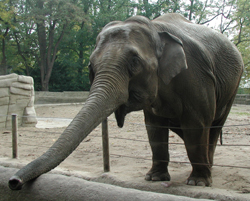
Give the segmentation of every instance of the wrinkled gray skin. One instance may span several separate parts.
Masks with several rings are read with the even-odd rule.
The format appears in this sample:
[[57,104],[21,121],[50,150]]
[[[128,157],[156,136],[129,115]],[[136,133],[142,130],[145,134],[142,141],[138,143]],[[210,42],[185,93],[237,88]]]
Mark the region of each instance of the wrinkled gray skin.
[[[10,189],[20,189],[24,183],[54,168],[62,162],[96,126],[114,111],[119,128],[123,126],[126,114],[132,111],[143,110],[149,139],[153,154],[153,164],[151,169],[146,175],[146,180],[158,181],[163,180],[170,180],[168,169],[169,154],[168,149],[169,127],[184,140],[188,156],[192,164],[192,171],[186,183],[190,185],[201,185],[210,186],[212,181],[211,176],[211,168],[215,149],[219,134],[229,112],[235,96],[243,69],[243,62],[240,54],[233,44],[224,36],[204,26],[191,23],[178,14],[166,14],[150,22],[147,18],[140,16],[132,17],[123,22],[118,21],[112,22],[105,26],[97,38],[96,47],[90,58],[89,72],[92,85],[89,97],[79,113],[51,148],[43,155],[19,171],[9,180]],[[210,129],[209,126],[219,126]]]

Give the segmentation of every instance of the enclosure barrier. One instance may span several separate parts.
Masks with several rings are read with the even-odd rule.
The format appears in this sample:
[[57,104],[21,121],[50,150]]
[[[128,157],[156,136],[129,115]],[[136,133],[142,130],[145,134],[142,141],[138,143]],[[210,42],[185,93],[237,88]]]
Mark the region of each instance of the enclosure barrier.
[[17,114],[12,114],[12,148],[13,146],[12,157],[14,158],[18,158],[18,132],[17,134],[18,123]]
[[106,118],[102,123],[102,136],[103,152],[103,160],[104,172],[108,172],[110,171],[110,167],[109,152],[109,144],[108,127],[108,119]]
[[[80,103],[84,102],[87,98],[89,94],[89,92],[87,91],[74,91],[54,92],[50,92],[40,91],[36,91],[35,94],[35,104],[41,104],[68,103]],[[236,94],[235,101],[234,99],[234,104],[239,104],[250,105],[250,94]]]
[[[117,201],[126,200],[135,201],[153,201],[151,200],[164,201],[168,200],[175,201],[197,201],[197,199],[193,198],[186,197],[161,193],[150,192],[128,188],[124,188],[114,185],[99,183],[78,178],[73,176],[69,177],[61,174],[45,174],[36,179],[35,183],[24,185],[21,191],[14,191],[9,189],[6,181],[19,170],[17,169],[4,167],[0,166],[0,200],[7,201],[7,200],[28,201],[34,200],[39,201],[43,201],[47,200],[54,201],[63,200],[65,201],[70,200],[79,201],[77,200],[92,201],[98,201],[102,200]],[[210,201],[207,199],[199,199],[199,201]]]
[[[110,170],[109,154],[109,150],[108,127],[108,122],[107,117],[102,123],[102,133],[103,157],[103,162],[104,172],[109,172]],[[18,158],[18,123],[17,114],[12,114],[12,158]]]
[[[0,181],[0,200],[3,199],[2,195],[7,196],[4,200],[8,200],[10,196],[9,195],[17,197],[21,199],[30,196],[32,200],[36,196],[41,195],[41,190],[44,194],[41,196],[46,199],[46,195],[52,196],[54,192],[58,192],[63,200],[67,195],[69,199],[78,200],[85,196],[89,196],[97,187],[89,188],[88,190],[89,184],[79,183],[81,181],[73,182],[70,180],[75,176],[67,177],[65,179],[64,186],[62,186],[62,179],[60,174],[56,180],[53,176],[56,171],[51,174],[45,174],[40,177],[31,185],[29,184],[24,186],[23,190],[19,192],[9,191],[6,180],[7,181],[18,169],[6,168],[11,170],[11,172],[7,172],[10,170],[2,170],[5,172],[1,172],[1,166],[0,169],[0,176],[2,183]],[[113,161],[122,160],[122,162],[129,160],[129,158],[137,159],[136,162],[140,163],[144,160],[148,165],[152,160],[149,153],[150,151],[146,154],[129,154],[120,153],[115,151],[112,142],[122,141],[122,146],[133,141],[134,146],[140,145],[140,143],[145,144],[149,147],[149,141],[140,136],[138,139],[137,134],[137,130],[145,127],[145,123],[132,122],[126,121],[126,125],[123,132],[131,132],[130,129],[135,133],[134,137],[129,138],[124,135],[120,135],[112,132],[108,133],[108,123],[110,127],[115,124],[115,120],[110,119],[105,126],[105,122],[103,122],[102,127],[102,134],[99,126],[95,133],[89,134],[89,137],[84,140],[80,148],[76,150],[75,155],[77,159],[81,153],[88,155],[89,153],[98,156],[99,163],[98,172],[102,167],[102,149],[100,145],[97,149],[87,148],[87,150],[82,148],[86,142],[99,141],[105,136],[105,131],[106,129],[107,138],[110,142],[110,154],[108,149],[106,153],[110,157],[107,164],[110,164],[109,161],[111,159],[111,166]],[[34,151],[40,147],[45,147],[39,150],[45,150],[49,148],[51,143],[59,137],[62,132],[57,130],[49,130],[45,129],[43,130],[24,128],[18,128],[16,125],[16,129],[13,129],[12,132],[19,136],[19,142],[16,142],[18,148],[15,156],[24,159],[28,156],[35,159],[37,155],[33,155],[32,150],[35,153],[42,153]],[[235,129],[224,129],[224,138],[225,144],[222,145],[218,144],[218,149],[225,151],[231,147],[235,146],[239,148],[239,155],[242,149],[246,151],[249,149],[250,124],[240,124],[236,122],[231,125],[225,125],[224,128],[233,127],[239,127]],[[11,149],[13,147],[11,135],[10,131],[3,131],[6,132],[0,139],[0,148],[5,147],[7,151],[4,156],[1,152],[1,156],[10,158],[15,155]],[[224,200],[249,200],[248,184],[245,192],[241,190],[235,192],[226,190],[220,194],[227,197]],[[250,161],[247,159],[242,159],[243,163],[234,165],[233,163],[227,163],[215,164],[213,166],[233,169],[236,172],[249,172],[250,168],[249,163],[243,161]],[[184,185],[178,183],[178,188],[169,188],[163,187],[164,193],[169,193],[177,195],[194,196],[188,193],[193,189],[188,188]],[[142,187],[141,184],[135,183],[135,185],[131,185],[132,182],[125,185],[123,181],[119,183],[119,179],[115,181],[111,174],[104,174],[112,177],[107,183],[114,184],[118,186],[143,190],[147,189],[150,185],[145,182],[145,187]],[[223,200],[218,198],[218,194],[213,191],[213,189],[201,188],[201,191],[193,197],[201,198],[199,196],[206,194],[209,199]],[[171,159],[170,164],[177,164],[174,168],[180,164],[190,164],[187,158],[178,158],[179,154]],[[73,199],[76,194],[72,194],[68,189],[76,188],[76,183],[79,190],[74,191],[86,193],[80,197]],[[43,143],[35,144],[29,140],[31,136],[35,136],[38,140],[46,138],[48,143]],[[232,136],[238,136],[242,137],[246,137],[247,141],[236,142],[232,141],[227,141],[227,137],[232,140]],[[177,146],[184,146],[184,144],[177,141],[171,142],[171,135],[169,143],[173,149]],[[93,194],[99,195],[108,196],[114,190],[108,190],[108,195],[106,194],[107,190],[106,185],[103,192],[96,192]],[[23,161],[10,160],[11,162],[7,159],[7,166],[12,167],[16,167],[16,164]],[[90,178],[92,181],[102,182],[103,177],[102,176],[96,180],[94,178]],[[25,154],[29,154],[34,156],[24,155],[23,148],[24,144],[28,150]],[[119,188],[117,192],[118,198],[120,198],[121,193],[121,188]],[[104,144],[109,145],[108,140],[105,144],[103,141],[103,156],[105,151]],[[129,197],[131,192],[126,192],[124,199]],[[106,172],[105,167],[111,167],[105,165],[105,159],[103,159],[103,167]],[[152,184],[152,191],[157,192],[157,191]],[[45,189],[41,188],[41,181]],[[180,198],[180,200],[188,200],[185,198]],[[171,180],[170,184],[176,182]],[[61,173],[68,175],[68,172]],[[59,120],[63,118],[53,118]],[[241,199],[243,195],[246,199]],[[47,200],[52,200],[49,196]],[[115,167],[111,168],[115,171]],[[70,174],[75,171],[73,169]],[[78,173],[74,175],[78,177]],[[36,117],[41,120],[41,117]],[[12,123],[13,127],[16,124]],[[28,133],[32,130],[33,133]],[[87,175],[87,180],[90,179]],[[52,183],[57,180],[58,182]],[[183,168],[185,165],[181,165]],[[64,194],[61,192],[67,192]],[[146,198],[149,198],[147,194]],[[169,200],[173,200],[171,197]],[[23,166],[18,166],[19,168]]]
[[[123,140],[130,140],[140,142],[149,142],[145,140],[140,140],[132,139],[121,137],[116,137],[108,136],[108,119],[106,118],[102,123],[102,135],[103,159],[103,166],[104,172],[109,172],[110,170],[110,155],[120,157],[133,158],[145,160],[153,160],[141,157],[130,156],[118,154],[110,154],[109,151],[109,138],[111,138]],[[18,129],[17,116],[16,114],[12,114],[12,157],[14,158],[18,158]],[[220,164],[215,164],[212,166],[222,167],[237,168],[250,169],[250,166],[239,166]],[[229,147],[234,146],[241,147],[245,146],[246,147],[250,146],[250,144],[229,144],[219,145],[219,144],[216,146],[227,146]],[[176,163],[191,164],[190,162],[182,161],[161,161],[163,162]],[[250,124],[242,124],[240,125],[233,125],[223,126],[226,127],[238,127],[242,126],[243,127],[250,126]],[[167,143],[161,142],[164,144],[184,145],[184,143]],[[180,129],[182,128],[172,127],[161,127],[163,128],[170,129],[168,128],[176,129]],[[130,124],[145,126],[145,125],[130,122]],[[24,144],[22,145],[34,146],[36,145]],[[49,148],[49,147],[41,145],[38,146],[43,147]],[[209,165],[207,164],[202,164],[198,163],[196,164],[203,165]],[[62,133],[55,133],[59,135]],[[99,136],[92,136],[95,137],[101,137]],[[250,133],[249,133],[245,135],[250,135]],[[213,127],[210,128],[214,128],[214,125]],[[57,119],[59,118],[54,118]]]

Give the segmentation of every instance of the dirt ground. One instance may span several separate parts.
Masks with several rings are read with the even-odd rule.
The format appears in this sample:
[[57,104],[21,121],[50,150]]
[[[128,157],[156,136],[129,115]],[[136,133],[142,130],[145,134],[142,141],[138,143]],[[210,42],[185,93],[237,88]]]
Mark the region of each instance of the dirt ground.
[[[182,141],[175,133],[170,133],[170,159],[169,170],[171,177],[171,182],[149,182],[144,180],[144,176],[151,167],[151,150],[148,141],[142,112],[133,112],[127,116],[125,124],[123,128],[118,128],[113,115],[109,116],[110,157],[111,173],[103,173],[102,145],[101,130],[100,125],[95,129],[65,161],[60,164],[59,168],[69,175],[76,175],[89,180],[103,182],[144,190],[181,195],[199,198],[207,198],[219,200],[250,200],[250,106],[242,105],[234,105],[223,130],[223,145],[218,144],[215,154],[214,163],[212,170],[213,182],[212,187],[192,187],[184,184],[191,171],[191,167]],[[19,157],[18,162],[22,163],[26,163],[36,158],[46,151],[55,141],[82,106],[82,104],[71,104],[69,105],[37,105],[36,110],[38,121],[36,128],[20,127],[18,132],[19,136]],[[12,155],[11,146],[11,130],[3,130],[0,134],[0,158],[5,158],[1,160],[9,161]]]

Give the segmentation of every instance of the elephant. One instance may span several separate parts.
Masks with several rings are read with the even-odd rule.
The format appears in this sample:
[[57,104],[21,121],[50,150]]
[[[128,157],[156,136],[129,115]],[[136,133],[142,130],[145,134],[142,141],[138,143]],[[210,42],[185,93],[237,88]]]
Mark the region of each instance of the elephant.
[[47,152],[18,171],[9,181],[9,187],[13,190],[20,190],[23,184],[58,166],[65,158],[69,156],[90,132],[110,115],[114,112],[118,127],[123,127],[126,114],[135,111],[143,110],[148,137],[152,152],[152,167],[144,178],[150,181],[159,181],[170,180],[170,175],[168,171],[169,155],[168,144],[169,130],[173,131],[183,139],[192,170],[186,182],[188,185],[201,186],[211,186],[212,182],[211,170],[215,150],[217,142],[236,95],[243,70],[243,63],[241,55],[233,43],[220,33],[205,26],[192,23],[179,14],[168,13],[151,20],[143,16],[133,16],[124,21],[114,21],[107,24],[97,36],[95,48],[90,56],[89,71],[89,76],[91,87],[89,95],[83,107],[57,140]]

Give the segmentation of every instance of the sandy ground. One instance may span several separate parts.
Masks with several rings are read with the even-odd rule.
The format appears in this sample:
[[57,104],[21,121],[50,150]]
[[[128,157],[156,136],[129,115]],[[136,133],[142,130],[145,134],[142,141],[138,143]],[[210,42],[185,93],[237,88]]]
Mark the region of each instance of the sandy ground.
[[[109,117],[110,155],[111,173],[103,174],[102,144],[101,131],[101,126],[97,127],[59,167],[65,171],[68,175],[74,174],[90,180],[109,183],[127,187],[188,196],[202,198],[210,198],[220,200],[250,200],[250,106],[240,105],[234,105],[223,130],[223,146],[218,144],[215,155],[214,166],[212,170],[213,182],[212,187],[191,187],[184,184],[191,171],[191,167],[182,141],[175,133],[170,133],[170,161],[169,170],[171,177],[171,182],[149,182],[144,180],[144,176],[151,167],[151,150],[148,141],[142,112],[136,112],[129,114],[126,118],[126,123],[122,129],[118,128],[113,115]],[[19,157],[18,162],[22,163],[26,163],[38,157],[50,147],[81,108],[83,104],[73,104],[69,105],[36,105],[36,112],[39,120],[36,128],[20,127],[18,132],[19,136]],[[11,147],[11,130],[3,130],[0,134],[0,157],[7,161],[11,158],[12,154]],[[231,195],[226,198],[225,195]]]

